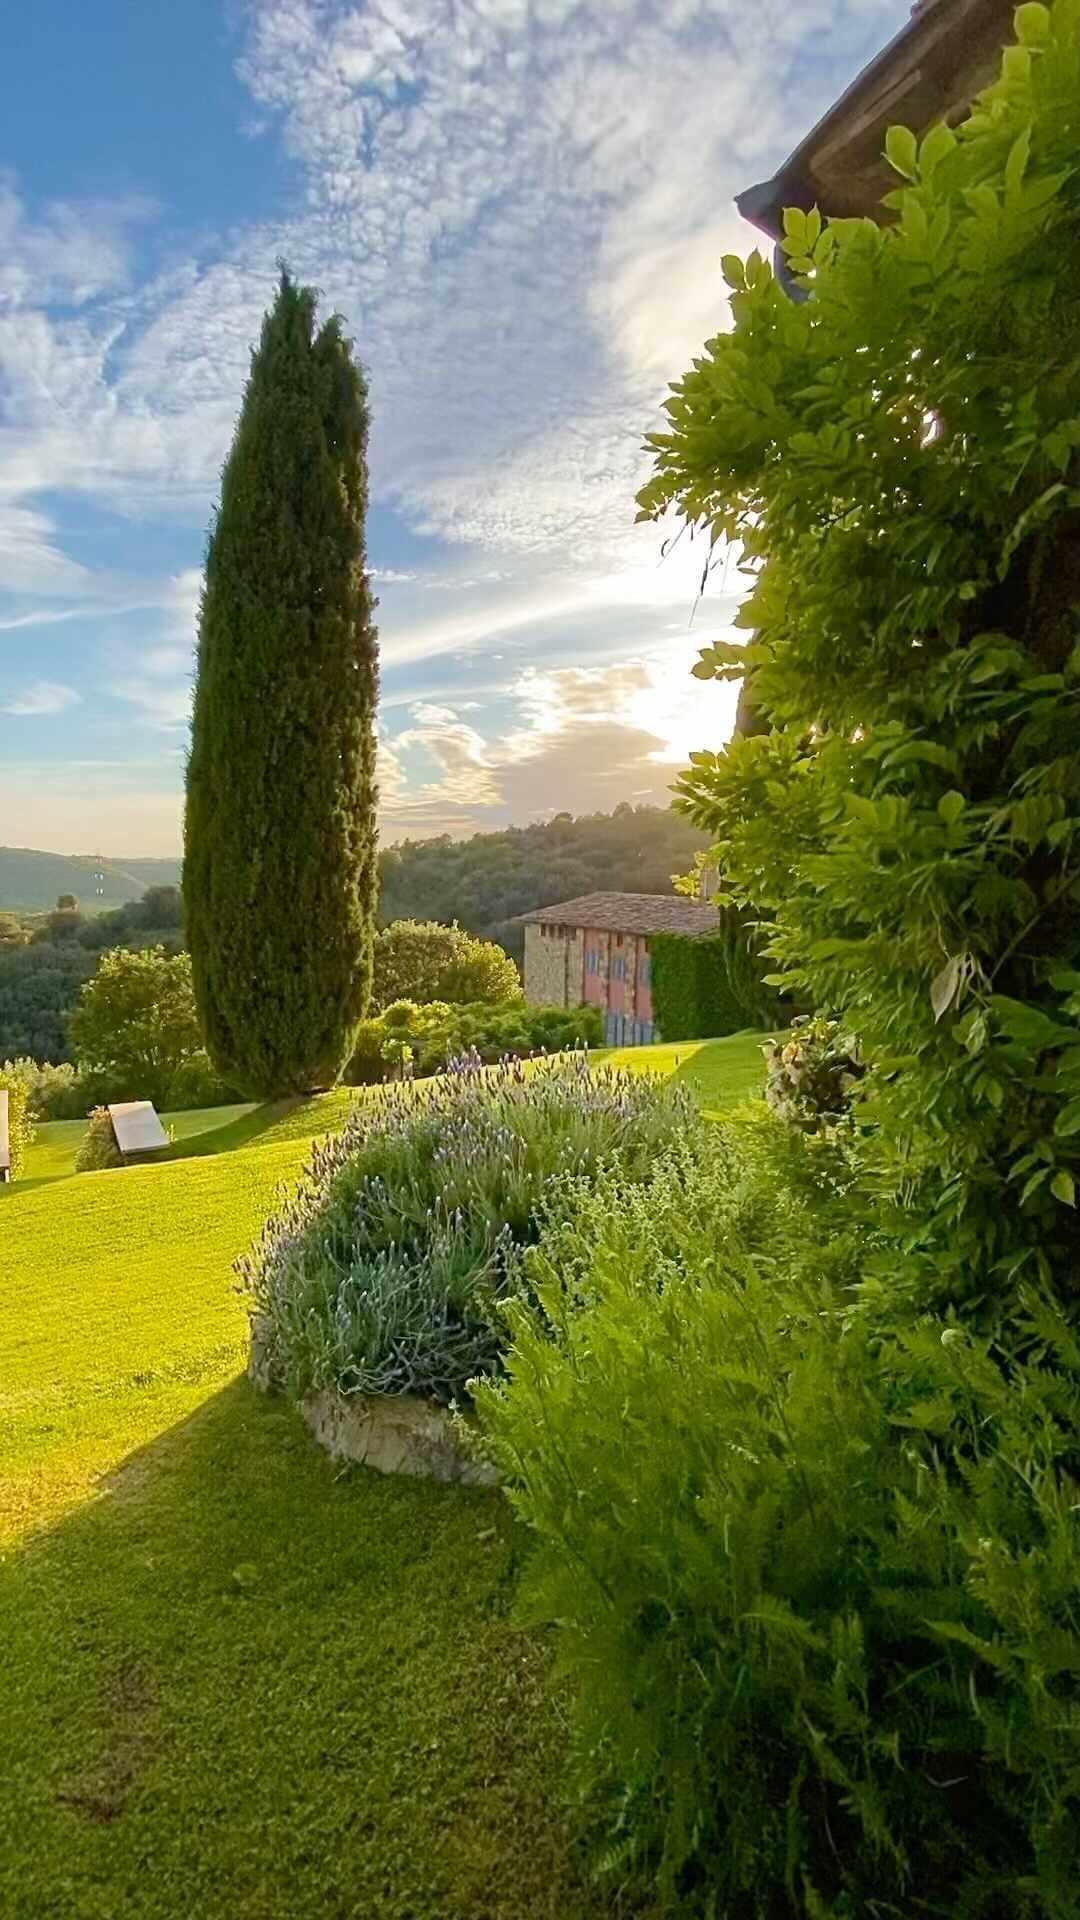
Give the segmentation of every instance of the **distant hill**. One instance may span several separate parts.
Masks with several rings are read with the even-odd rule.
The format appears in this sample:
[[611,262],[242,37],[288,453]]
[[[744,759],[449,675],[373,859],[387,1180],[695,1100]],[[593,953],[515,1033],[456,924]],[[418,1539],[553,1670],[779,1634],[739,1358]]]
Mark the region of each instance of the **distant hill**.
[[460,922],[467,930],[499,941],[519,960],[523,949],[522,929],[512,924],[514,917],[531,909],[597,891],[669,893],[672,874],[691,870],[695,851],[708,845],[708,837],[668,808],[632,807],[625,802],[612,813],[573,817],[566,812],[545,823],[453,840],[448,836],[385,847],[378,858],[381,878],[380,922],[406,917]]
[[[548,822],[453,839],[449,835],[386,846],[378,856],[381,880],[380,922],[404,917],[456,921],[470,931],[497,939],[520,957],[522,930],[509,923],[524,911],[594,891],[670,892],[671,874],[690,870],[695,852],[708,838],[668,808],[622,805],[613,812],[574,817],[564,812]],[[31,849],[0,847],[0,909],[49,910],[62,892],[75,894],[84,913],[113,909],[141,896],[150,885],[179,885],[180,859],[99,859],[94,855],[67,856]],[[103,893],[95,893],[97,873],[102,875]]]
[[[72,893],[77,897],[84,913],[113,909],[141,896],[149,886],[179,884],[180,859],[99,859],[95,854],[68,856],[33,849],[0,847],[0,909],[40,911],[52,908],[61,893]],[[96,893],[98,873],[101,877],[102,893]]]

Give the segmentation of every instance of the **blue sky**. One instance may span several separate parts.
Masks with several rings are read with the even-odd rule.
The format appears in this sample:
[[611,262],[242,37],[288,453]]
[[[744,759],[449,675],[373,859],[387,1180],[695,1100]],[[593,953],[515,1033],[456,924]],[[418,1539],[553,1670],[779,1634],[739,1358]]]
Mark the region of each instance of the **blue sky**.
[[0,130],[0,843],[135,856],[178,851],[195,611],[206,526],[257,328],[282,255],[346,317],[370,376],[374,417],[369,552],[380,598],[382,831],[387,838],[468,832],[631,800],[660,802],[690,748],[718,744],[731,728],[732,693],[688,678],[696,649],[730,625],[739,575],[720,568],[691,622],[701,555],[684,541],[661,563],[659,532],[634,526],[634,492],[646,470],[640,448],[666,386],[726,316],[719,256],[755,244],[732,207],[733,193],[768,174],[908,12],[891,0],[211,0],[166,7],[129,0],[39,0],[5,28],[5,104]]

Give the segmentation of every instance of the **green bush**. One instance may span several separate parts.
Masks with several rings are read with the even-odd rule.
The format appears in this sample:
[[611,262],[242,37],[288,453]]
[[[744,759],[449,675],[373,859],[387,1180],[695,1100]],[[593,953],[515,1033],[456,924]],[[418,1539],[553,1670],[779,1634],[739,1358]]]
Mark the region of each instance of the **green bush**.
[[116,1141],[112,1123],[106,1106],[97,1106],[90,1112],[87,1129],[77,1149],[75,1160],[75,1171],[79,1172],[120,1167],[123,1163]]
[[559,1194],[525,1263],[525,1295],[506,1308],[514,1334],[505,1380],[478,1388],[480,1422],[538,1544],[523,1579],[524,1618],[559,1625],[559,1668],[571,1685],[576,1786],[603,1841],[602,1862],[658,1887],[679,1910],[736,1920],[779,1920],[785,1915],[1073,1916],[1080,1744],[1075,1494],[1060,1470],[1076,1453],[1080,1363],[1074,1334],[1046,1300],[1024,1292],[1014,1344],[1006,1349],[931,1320],[903,1336],[882,1331],[848,1305],[863,1249],[844,1215],[850,1171],[834,1148],[762,1117],[758,1124],[718,1132],[712,1150],[670,1151],[645,1186],[614,1173]]
[[651,437],[657,471],[640,498],[645,517],[677,510],[704,538],[741,544],[755,584],[737,619],[753,640],[707,647],[696,670],[702,677],[741,678],[760,730],[698,755],[679,785],[686,812],[714,841],[714,856],[736,901],[772,923],[768,949],[785,986],[840,1018],[868,1060],[866,1169],[882,1204],[903,1206],[906,1253],[893,1255],[890,1277],[923,1305],[965,1297],[990,1322],[1008,1309],[1020,1278],[1040,1278],[1075,1300],[1080,1122],[1080,661],[1076,621],[1080,502],[1077,371],[1080,0],[1030,1],[1015,13],[1019,44],[1006,50],[1001,74],[955,131],[938,123],[921,139],[894,127],[885,144],[899,181],[890,227],[792,210],[786,216],[788,263],[813,297],[793,303],[759,257],[725,260],[734,325],[711,340],[667,401],[668,431]]
[[187,953],[170,954],[159,946],[142,950],[112,949],[101,954],[94,977],[84,985],[70,1020],[70,1035],[78,1058],[80,1079],[93,1083],[98,1102],[147,1098],[160,1109],[167,1106],[175,1077],[193,1061],[205,1059],[196,1016],[191,959]]
[[272,1370],[295,1396],[328,1385],[347,1393],[418,1393],[446,1402],[465,1398],[474,1377],[497,1372],[505,1339],[501,1306],[518,1285],[520,1249],[535,1235],[537,1210],[547,1184],[569,1174],[591,1173],[616,1153],[630,1181],[644,1176],[661,1145],[694,1118],[683,1091],[643,1076],[592,1071],[580,1056],[527,1068],[518,1064],[483,1070],[476,1055],[422,1086],[393,1086],[357,1105],[339,1137],[316,1144],[299,1193],[269,1222],[256,1249],[237,1266],[263,1326]]
[[521,996],[521,984],[516,965],[503,948],[492,941],[480,939],[455,924],[405,919],[391,922],[375,935],[372,1004],[377,1010],[405,997],[416,1002],[499,1003]]
[[8,1138],[11,1180],[17,1179],[22,1169],[26,1149],[34,1138],[34,1130],[26,1080],[20,1071],[21,1062],[0,1062],[0,1087],[8,1091]]
[[0,1062],[0,1084],[10,1085],[12,1078],[18,1078],[25,1088],[29,1115],[35,1120],[81,1117],[88,1110],[85,1105],[79,1106],[78,1082],[75,1067],[69,1063],[56,1064],[37,1061],[27,1055]]
[[346,1078],[351,1085],[368,1084],[400,1075],[403,1047],[409,1047],[408,1064],[418,1077],[441,1073],[456,1056],[475,1052],[484,1064],[493,1064],[505,1058],[603,1045],[603,1020],[598,1008],[530,1007],[521,998],[498,1004],[451,1005],[440,1001],[418,1004],[412,1001],[394,1001],[380,1016],[362,1022]]
[[208,1108],[237,1102],[241,1097],[238,1090],[225,1082],[214,1067],[204,1048],[191,1055],[171,1074],[165,1099],[168,1110],[175,1111]]

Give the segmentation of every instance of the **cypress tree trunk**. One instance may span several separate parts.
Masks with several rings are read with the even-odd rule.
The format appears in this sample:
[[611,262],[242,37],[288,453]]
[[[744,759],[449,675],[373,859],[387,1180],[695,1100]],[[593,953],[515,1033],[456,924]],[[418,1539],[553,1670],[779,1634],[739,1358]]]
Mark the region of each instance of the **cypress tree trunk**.
[[292,283],[285,270],[252,364],[208,545],[187,784],[183,892],[197,1006],[208,1050],[222,1077],[256,1097],[278,1096],[332,1084],[345,1066],[370,990],[376,875],[374,712],[377,698],[377,641],[365,562],[367,403],[366,385],[336,316],[316,331],[316,294]]

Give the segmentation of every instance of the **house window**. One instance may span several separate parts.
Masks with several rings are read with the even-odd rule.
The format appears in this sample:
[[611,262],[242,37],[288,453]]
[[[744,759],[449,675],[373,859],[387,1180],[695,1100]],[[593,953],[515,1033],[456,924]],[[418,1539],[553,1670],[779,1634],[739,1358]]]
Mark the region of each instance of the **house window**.
[[638,971],[638,984],[647,988],[651,983],[651,959],[647,949],[639,956]]

